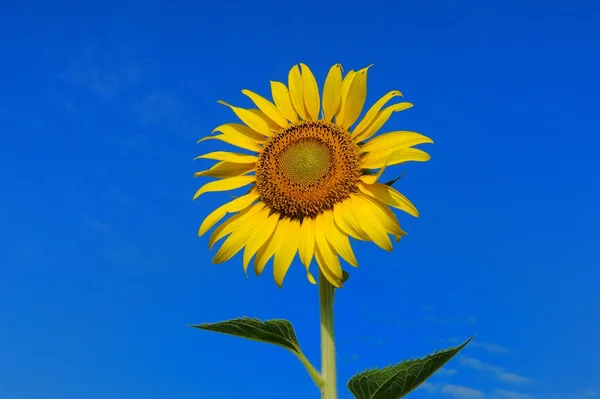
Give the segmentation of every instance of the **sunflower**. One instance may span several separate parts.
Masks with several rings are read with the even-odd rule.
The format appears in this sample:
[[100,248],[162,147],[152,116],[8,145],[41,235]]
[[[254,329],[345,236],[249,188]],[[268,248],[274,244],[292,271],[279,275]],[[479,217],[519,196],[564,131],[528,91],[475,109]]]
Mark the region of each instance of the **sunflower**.
[[348,237],[372,242],[386,251],[392,251],[391,234],[397,243],[405,234],[391,208],[399,209],[417,218],[418,210],[403,194],[378,180],[386,167],[410,161],[427,161],[431,156],[413,146],[433,141],[429,138],[412,131],[392,131],[375,136],[393,113],[413,107],[411,103],[399,102],[385,107],[389,101],[403,95],[397,90],[390,91],[375,103],[356,124],[366,100],[367,74],[369,67],[343,75],[342,65],[336,64],[328,71],[321,97],[316,79],[308,66],[302,64],[291,67],[287,84],[271,81],[273,102],[249,90],[241,90],[257,107],[246,109],[219,102],[230,108],[243,123],[227,123],[214,129],[213,134],[200,140],[219,140],[252,153],[216,151],[197,157],[219,161],[210,169],[195,173],[194,177],[207,176],[220,179],[205,184],[194,195],[194,200],[204,193],[232,190],[251,185],[249,192],[221,206],[208,215],[199,228],[200,237],[228,214],[233,214],[214,230],[209,239],[210,249],[218,240],[226,238],[212,260],[215,264],[225,262],[243,249],[243,266],[245,274],[253,256],[255,273],[259,276],[272,256],[275,282],[280,286],[296,254],[306,268],[309,281],[314,284],[315,280],[309,269],[313,255],[322,274],[335,287],[342,286],[342,270],[340,257],[355,268],[358,264]]

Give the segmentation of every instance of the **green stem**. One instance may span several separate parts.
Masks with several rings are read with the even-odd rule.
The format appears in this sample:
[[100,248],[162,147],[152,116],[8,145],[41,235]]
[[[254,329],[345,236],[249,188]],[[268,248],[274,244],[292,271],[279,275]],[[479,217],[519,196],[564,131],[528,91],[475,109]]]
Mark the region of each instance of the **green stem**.
[[321,340],[322,366],[321,375],[325,383],[321,388],[321,399],[337,399],[336,370],[336,360],[333,321],[334,288],[326,279],[324,275],[320,272],[319,277],[320,320]]

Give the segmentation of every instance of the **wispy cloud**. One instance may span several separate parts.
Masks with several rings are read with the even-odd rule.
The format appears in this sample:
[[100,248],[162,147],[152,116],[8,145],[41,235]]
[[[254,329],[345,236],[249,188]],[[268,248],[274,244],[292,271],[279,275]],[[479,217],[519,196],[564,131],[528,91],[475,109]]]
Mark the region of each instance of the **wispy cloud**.
[[86,223],[91,229],[98,231],[106,232],[110,230],[110,226],[107,224],[97,220],[87,220]]
[[495,375],[497,379],[503,382],[508,383],[526,383],[532,381],[532,379],[525,377],[519,375],[515,373],[506,372],[502,367],[492,365],[484,363],[477,359],[466,357],[462,357],[460,364],[465,367],[469,367],[473,369],[478,370],[489,372]]
[[343,364],[349,364],[357,361],[360,359],[360,355],[355,353],[351,353],[353,354],[344,355],[340,356],[339,361]]
[[482,391],[464,386],[447,384],[441,389],[441,393],[445,395],[451,396],[455,398],[462,399],[475,399],[484,398],[485,394]]
[[425,318],[426,321],[432,322],[438,324],[457,324],[461,323],[461,319],[459,318],[442,318],[435,316],[431,315],[427,315]]
[[[596,389],[581,389],[568,392],[556,392],[556,390],[552,390],[551,392],[546,392],[534,395],[532,395],[533,398],[548,399],[581,399],[600,398],[600,390]],[[496,399],[495,397],[491,399]]]
[[438,324],[460,324],[477,325],[477,319],[475,316],[471,316],[464,318],[450,318],[440,317],[433,315],[427,315],[424,320]]
[[441,368],[443,369],[439,369],[435,374],[435,375],[444,376],[453,376],[457,374],[459,370],[455,369],[451,369]]
[[421,389],[431,394],[437,392],[439,389],[439,385],[426,381],[417,388],[420,389]]
[[501,389],[495,389],[492,394],[493,399],[531,399],[534,397],[530,394],[513,391]]
[[414,323],[410,321],[405,320],[401,320],[400,319],[396,320],[396,325],[402,327],[409,327],[414,325]]
[[180,100],[177,95],[166,88],[156,87],[160,69],[154,57],[152,49],[138,37],[129,38],[117,34],[112,38],[108,38],[103,41],[82,43],[76,48],[63,49],[57,42],[46,50],[49,67],[48,76],[49,83],[47,100],[70,116],[76,118],[82,113],[90,113],[99,106],[122,112],[135,123],[145,127],[157,125],[162,128],[178,132],[187,137],[190,130],[197,126],[198,119],[187,104]]
[[527,383],[532,381],[532,379],[522,376],[519,375],[515,373],[499,372],[497,376],[499,380],[508,383],[512,383],[516,384]]
[[[440,342],[450,344],[454,344],[462,342],[461,338],[453,336],[454,337],[444,338],[446,339],[441,339]],[[469,344],[472,345],[472,344],[473,343]]]
[[378,345],[376,346],[390,344],[391,340],[387,338],[380,338],[380,337],[364,335],[365,336],[360,336],[359,339],[364,342],[371,345]]
[[503,346],[498,344],[484,342],[474,340],[470,345],[471,347],[475,347],[480,348],[486,351],[491,353],[502,354],[506,354],[514,352],[514,351]]
[[130,105],[131,109],[139,119],[140,123],[144,125],[148,125],[157,123],[161,123],[168,119],[179,120],[184,116],[185,106],[174,94],[159,90],[155,90],[139,97],[131,101]]

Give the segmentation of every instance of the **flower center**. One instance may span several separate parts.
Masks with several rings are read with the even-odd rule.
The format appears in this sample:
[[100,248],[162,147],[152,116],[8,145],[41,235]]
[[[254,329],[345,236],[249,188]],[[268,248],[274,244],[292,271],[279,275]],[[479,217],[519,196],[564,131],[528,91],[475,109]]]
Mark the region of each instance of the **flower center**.
[[281,172],[288,181],[293,184],[309,184],[325,178],[332,168],[332,159],[331,152],[327,146],[320,140],[313,138],[300,139],[282,151],[279,157],[279,165]]
[[357,192],[357,183],[362,173],[360,166],[361,155],[359,148],[353,141],[349,133],[336,125],[319,121],[310,121],[291,125],[269,139],[259,157],[256,169],[256,189],[261,194],[263,202],[274,211],[291,218],[302,219],[306,217],[313,218],[319,214],[332,209],[335,204],[349,198],[350,194]]

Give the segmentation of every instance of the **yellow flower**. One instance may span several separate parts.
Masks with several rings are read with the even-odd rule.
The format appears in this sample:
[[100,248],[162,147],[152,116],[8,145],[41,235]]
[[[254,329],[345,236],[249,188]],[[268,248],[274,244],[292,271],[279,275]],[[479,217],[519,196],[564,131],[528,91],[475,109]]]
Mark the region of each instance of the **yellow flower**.
[[342,271],[339,256],[354,267],[358,265],[348,237],[373,242],[382,249],[392,251],[391,235],[398,241],[405,234],[390,207],[402,210],[417,218],[419,212],[408,199],[392,187],[377,182],[385,167],[411,161],[427,161],[431,156],[413,146],[433,141],[429,138],[412,131],[397,131],[385,133],[373,138],[393,113],[413,107],[411,103],[401,102],[385,107],[392,98],[403,96],[399,91],[390,91],[373,105],[351,130],[362,111],[366,97],[368,67],[355,72],[351,70],[343,78],[341,65],[337,64],[331,68],[326,78],[321,99],[314,75],[306,65],[300,63],[300,68],[296,65],[289,71],[288,86],[280,82],[271,82],[273,102],[249,90],[241,91],[256,104],[256,109],[244,109],[219,101],[230,108],[244,124],[230,123],[219,126],[213,132],[220,132],[200,140],[216,139],[254,153],[214,152],[197,157],[219,161],[211,169],[194,174],[220,179],[203,185],[194,195],[194,199],[207,192],[226,191],[251,185],[249,192],[221,206],[208,215],[200,226],[199,236],[204,234],[229,213],[234,214],[215,229],[209,239],[210,248],[219,240],[227,237],[213,259],[214,263],[224,263],[244,248],[243,265],[245,273],[253,256],[255,273],[259,276],[272,256],[276,282],[280,287],[296,253],[306,268],[308,279],[316,283],[308,268],[314,256],[322,273],[333,286],[341,287]]

